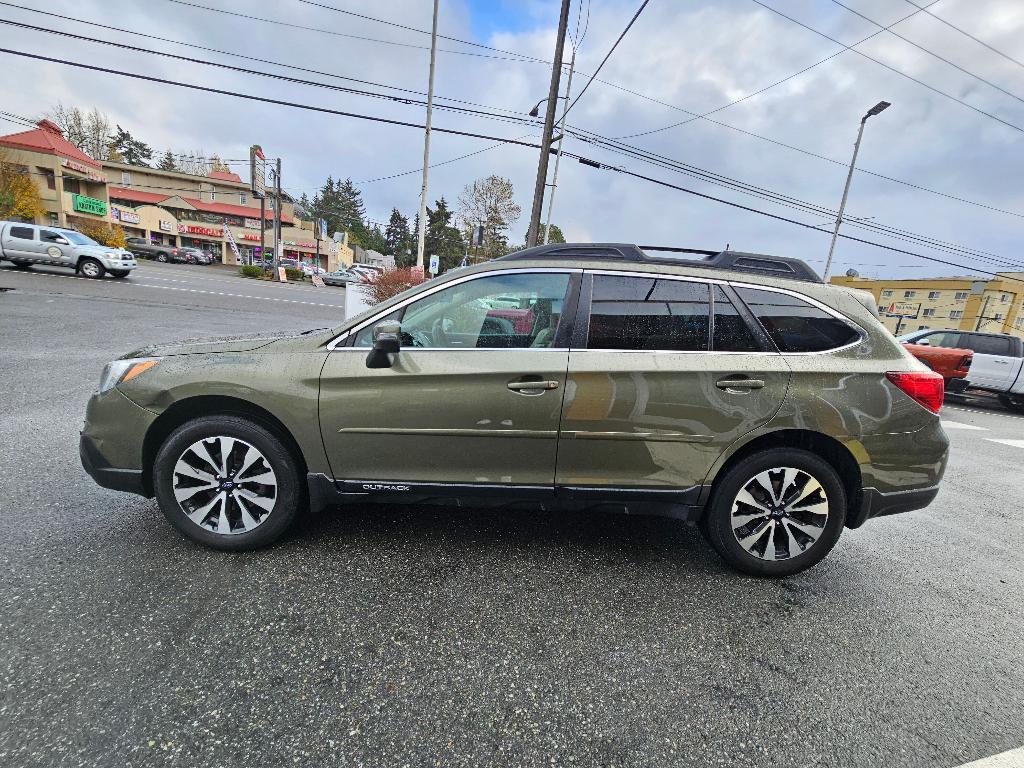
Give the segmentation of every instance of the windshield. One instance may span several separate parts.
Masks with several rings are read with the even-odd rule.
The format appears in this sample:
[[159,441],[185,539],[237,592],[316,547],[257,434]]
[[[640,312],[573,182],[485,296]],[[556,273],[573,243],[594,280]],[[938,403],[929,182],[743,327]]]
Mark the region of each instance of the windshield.
[[72,231],[62,231],[62,234],[72,243],[78,245],[91,245],[98,246],[99,244],[94,240],[78,232]]

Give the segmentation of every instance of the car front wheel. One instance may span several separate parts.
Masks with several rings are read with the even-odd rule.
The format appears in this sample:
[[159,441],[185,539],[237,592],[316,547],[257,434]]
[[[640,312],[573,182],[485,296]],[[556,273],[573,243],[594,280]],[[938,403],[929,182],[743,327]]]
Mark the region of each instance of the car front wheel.
[[831,465],[811,452],[793,448],[777,448],[762,451],[745,458],[729,469],[717,482],[703,521],[704,534],[719,555],[734,569],[756,576],[781,577],[795,574],[813,566],[825,557],[837,542],[845,522],[847,500],[842,483]]
[[83,259],[79,264],[78,269],[81,275],[88,278],[95,279],[99,279],[103,277],[106,270],[100,262],[94,259]]
[[295,459],[278,436],[262,426],[239,416],[220,415],[204,417],[187,422],[172,433],[159,450],[153,468],[156,497],[165,516],[180,531],[190,538],[211,547],[226,550],[248,550],[268,545],[278,539],[292,523],[305,499],[302,478]]

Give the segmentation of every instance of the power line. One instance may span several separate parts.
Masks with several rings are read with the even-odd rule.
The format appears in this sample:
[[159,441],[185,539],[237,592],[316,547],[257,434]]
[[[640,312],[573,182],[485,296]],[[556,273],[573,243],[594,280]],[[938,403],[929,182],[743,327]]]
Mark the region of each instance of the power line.
[[988,43],[967,32],[961,28],[927,10],[918,6],[911,0],[904,0],[909,4],[922,10],[929,16],[965,36],[974,41],[1007,60],[1023,68],[1024,68],[1024,63],[997,49]]
[[[172,3],[226,15],[308,31],[316,32],[334,36],[371,42],[400,47],[424,50],[429,50],[429,47],[345,33],[319,28],[232,11],[207,6],[182,0],[166,0]],[[453,54],[486,58],[490,59],[533,62],[538,60],[530,58],[525,58],[518,54],[518,58],[447,49],[438,49],[439,51]]]
[[[339,8],[310,0],[297,0],[307,5],[371,21],[422,34],[432,34],[429,30],[420,29],[393,21],[374,17],[349,10]],[[438,34],[437,37],[454,42],[500,53],[540,63],[550,63],[538,58],[527,56],[518,52],[510,51],[467,40],[445,35]]]
[[[664,127],[616,137],[617,139],[634,138],[661,132],[690,123],[721,111],[754,97],[785,83],[835,58],[849,50],[879,35],[894,26],[901,23],[914,16],[923,9],[919,8],[882,29],[873,33],[850,45],[844,45],[842,49],[800,70],[757,90],[742,96],[716,108],[700,114],[688,113],[695,115],[687,120],[680,121]],[[926,8],[941,1],[939,0],[932,0]]]
[[880,28],[880,31],[887,31],[892,35],[965,74],[1023,103],[1024,99],[994,83],[976,74],[900,34],[877,22],[860,12],[846,5],[838,0],[832,0],[833,3]]
[[[1024,128],[970,104],[955,96],[931,85],[873,57],[855,48],[850,48],[857,54],[911,81],[967,108],[1017,131],[1024,133]],[[785,19],[838,45],[844,45],[842,42],[770,6],[761,0],[751,0],[756,4]]]
[[563,120],[585,93],[619,44],[639,17],[648,4],[650,0],[644,0],[600,63],[594,73],[590,75],[588,81],[563,113]]

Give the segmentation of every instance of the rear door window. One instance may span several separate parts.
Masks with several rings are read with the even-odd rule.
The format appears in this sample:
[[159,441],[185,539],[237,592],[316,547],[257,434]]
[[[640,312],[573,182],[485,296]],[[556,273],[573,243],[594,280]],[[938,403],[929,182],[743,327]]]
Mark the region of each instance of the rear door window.
[[19,227],[11,226],[8,232],[10,237],[14,239],[35,240],[35,232],[33,228],[29,227]]
[[709,287],[706,283],[617,275],[594,275],[588,341],[588,349],[687,351],[708,351],[710,342],[710,312]]
[[729,298],[721,286],[713,286],[714,300],[713,349],[717,351],[750,352],[761,351],[761,347],[753,333],[743,317]]
[[766,290],[740,287],[736,291],[762,325],[780,351],[787,353],[821,352],[840,348],[856,342],[861,338],[861,333],[849,323],[800,298],[789,294]]
[[1012,356],[1011,338],[996,336],[989,336],[978,334],[962,334],[964,345],[978,354],[983,354],[999,356]]

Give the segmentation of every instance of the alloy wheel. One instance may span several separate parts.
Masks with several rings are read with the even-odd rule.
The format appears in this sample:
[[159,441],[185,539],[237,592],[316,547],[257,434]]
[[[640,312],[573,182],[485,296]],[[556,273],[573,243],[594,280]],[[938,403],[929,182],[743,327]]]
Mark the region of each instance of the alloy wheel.
[[95,263],[91,261],[85,261],[80,268],[83,275],[89,278],[95,278],[99,276],[100,272],[99,266]]
[[247,533],[266,521],[276,505],[278,490],[276,474],[264,455],[251,444],[240,439],[224,436],[214,436],[197,441],[184,450],[175,464],[172,482],[174,496],[183,513],[196,525],[218,534],[231,535]]
[[822,535],[828,520],[828,497],[822,484],[805,470],[788,467],[779,467],[761,471],[744,484],[734,499],[731,510],[730,527],[737,542],[749,554],[762,560],[775,561],[793,558],[812,548]]

